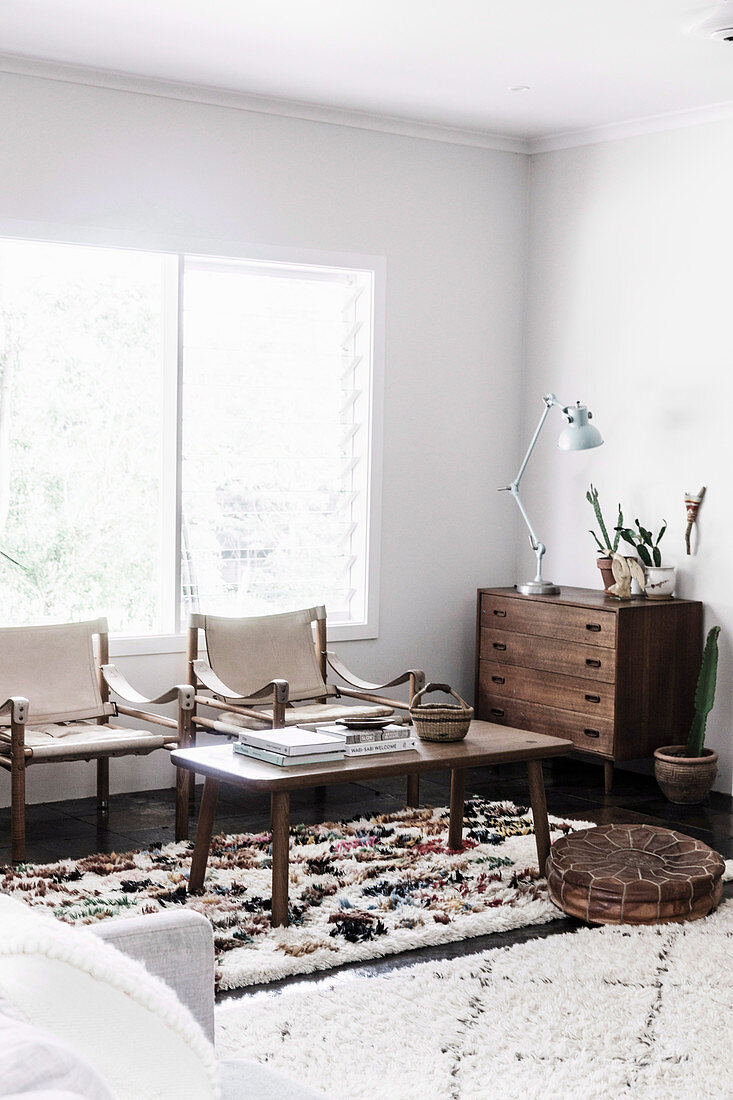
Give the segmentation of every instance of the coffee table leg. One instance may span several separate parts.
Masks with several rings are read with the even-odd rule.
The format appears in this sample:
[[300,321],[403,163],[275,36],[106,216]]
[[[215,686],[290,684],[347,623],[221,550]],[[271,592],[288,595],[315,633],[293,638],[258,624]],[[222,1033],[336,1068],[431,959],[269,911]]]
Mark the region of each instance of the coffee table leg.
[[204,881],[212,834],[219,789],[219,782],[210,778],[205,779],[197,827],[188,888],[188,893],[197,893],[202,889]]
[[407,806],[411,808],[419,808],[419,773],[414,773],[407,776]]
[[273,791],[271,797],[272,855],[272,898],[271,923],[275,927],[288,925],[289,858],[289,825],[290,795],[289,791]]
[[532,809],[540,874],[545,875],[545,865],[550,852],[551,844],[543,775],[542,764],[541,760],[527,761],[530,799]]
[[448,846],[450,850],[460,850],[462,846],[464,810],[465,782],[465,769],[452,769],[451,774],[450,807]]

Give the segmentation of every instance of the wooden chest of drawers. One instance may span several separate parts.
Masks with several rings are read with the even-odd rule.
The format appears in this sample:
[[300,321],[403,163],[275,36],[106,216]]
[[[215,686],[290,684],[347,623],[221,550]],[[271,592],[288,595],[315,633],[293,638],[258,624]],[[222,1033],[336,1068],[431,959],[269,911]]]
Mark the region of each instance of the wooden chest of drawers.
[[572,739],[577,750],[605,763],[606,790],[610,790],[614,762],[648,757],[657,746],[686,740],[692,718],[694,694],[702,648],[702,603],[684,600],[653,601],[640,597],[621,602],[592,589],[563,588],[560,595],[544,597],[523,596],[512,588],[478,590],[476,685],[476,718]]

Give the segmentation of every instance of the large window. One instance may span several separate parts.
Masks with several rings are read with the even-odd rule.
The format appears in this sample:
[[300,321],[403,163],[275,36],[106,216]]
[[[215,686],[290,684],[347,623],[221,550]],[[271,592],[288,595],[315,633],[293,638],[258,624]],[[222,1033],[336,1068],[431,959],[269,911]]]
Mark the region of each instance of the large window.
[[247,259],[232,260],[0,239],[0,585],[3,626],[108,614],[111,630],[127,635],[176,634],[190,611],[254,615],[325,602],[332,622],[364,627],[375,595],[369,561],[374,494],[373,314],[375,270]]

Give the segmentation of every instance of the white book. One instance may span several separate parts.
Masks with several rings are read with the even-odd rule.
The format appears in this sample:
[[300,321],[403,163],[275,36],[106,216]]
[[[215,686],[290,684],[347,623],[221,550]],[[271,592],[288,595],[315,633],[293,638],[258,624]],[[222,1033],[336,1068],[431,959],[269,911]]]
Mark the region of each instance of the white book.
[[262,749],[253,747],[240,742],[235,742],[232,747],[235,753],[249,758],[261,760],[282,767],[295,767],[305,765],[337,761],[343,759],[343,752],[316,753],[309,755],[299,755],[291,756],[275,753]]
[[412,738],[398,740],[346,745],[344,751],[345,757],[360,757],[370,755],[381,755],[413,749],[417,747],[417,740]]
[[342,752],[345,744],[343,737],[322,731],[304,730],[296,726],[290,728],[258,731],[242,730],[237,737],[240,743],[286,756],[312,755],[318,753]]

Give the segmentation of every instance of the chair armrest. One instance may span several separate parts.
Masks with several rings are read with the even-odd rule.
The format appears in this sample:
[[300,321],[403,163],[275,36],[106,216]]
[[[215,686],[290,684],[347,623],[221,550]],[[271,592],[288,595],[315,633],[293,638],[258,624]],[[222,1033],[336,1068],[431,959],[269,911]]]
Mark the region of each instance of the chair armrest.
[[122,698],[131,703],[147,705],[155,705],[178,700],[183,710],[192,710],[194,705],[194,688],[187,684],[175,686],[168,691],[157,697],[149,698],[136,691],[116,666],[112,664],[100,665],[103,677],[109,688]]
[[192,665],[197,679],[217,696],[234,703],[244,703],[259,696],[265,696],[273,692],[276,703],[287,703],[289,696],[289,684],[287,680],[281,679],[276,679],[243,695],[236,692],[223,683],[206,661],[201,660],[195,660]]
[[149,972],[161,979],[173,989],[183,1004],[188,1007],[210,1041],[214,1042],[214,951],[212,926],[201,914],[188,910],[174,913],[163,913],[104,922],[90,926],[99,937],[125,954],[141,962]]
[[9,697],[4,703],[0,704],[0,714],[10,711],[11,719],[11,723],[19,725],[24,725],[27,720],[29,709],[29,701],[26,697]]
[[412,676],[415,681],[415,691],[420,690],[425,681],[425,675],[423,671],[414,669],[405,671],[393,679],[383,684],[375,684],[362,680],[348,670],[335,653],[326,650],[326,657],[328,665],[347,683],[361,690],[369,692],[380,691],[409,681]]
[[0,727],[0,738],[4,744],[9,745],[12,757],[21,756],[31,756],[31,750],[25,748],[25,724],[28,718],[29,710],[29,699],[19,696],[10,697],[0,705],[0,714],[10,712],[10,726]]

